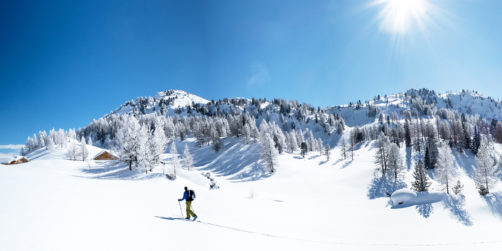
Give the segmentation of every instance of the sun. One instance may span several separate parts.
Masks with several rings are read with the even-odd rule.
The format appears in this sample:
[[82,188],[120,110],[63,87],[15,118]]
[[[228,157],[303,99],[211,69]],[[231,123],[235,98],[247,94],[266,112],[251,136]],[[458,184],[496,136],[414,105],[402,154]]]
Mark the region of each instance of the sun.
[[383,31],[393,34],[404,34],[410,31],[413,26],[423,30],[425,29],[425,25],[432,9],[432,6],[428,0],[374,0],[372,4],[381,7],[378,17],[380,24],[379,28]]

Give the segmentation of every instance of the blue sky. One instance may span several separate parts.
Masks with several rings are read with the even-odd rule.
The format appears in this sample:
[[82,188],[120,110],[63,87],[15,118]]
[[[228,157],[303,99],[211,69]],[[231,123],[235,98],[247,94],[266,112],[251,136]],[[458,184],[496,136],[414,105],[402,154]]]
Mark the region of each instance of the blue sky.
[[141,96],[151,96],[162,89],[182,89],[211,100],[227,97],[257,97],[294,99],[318,106],[334,105],[369,99],[378,94],[396,93],[412,88],[428,88],[440,91],[470,89],[495,98],[502,98],[502,31],[502,17],[498,12],[502,7],[502,0],[400,0],[405,1],[426,1],[428,8],[421,15],[420,21],[410,19],[405,31],[390,27],[382,13],[392,0],[245,1],[218,0],[204,1],[91,1],[3,1],[0,5],[0,113],[0,145],[24,143],[26,137],[39,130],[48,130],[52,128],[79,128],[111,111],[126,101]]

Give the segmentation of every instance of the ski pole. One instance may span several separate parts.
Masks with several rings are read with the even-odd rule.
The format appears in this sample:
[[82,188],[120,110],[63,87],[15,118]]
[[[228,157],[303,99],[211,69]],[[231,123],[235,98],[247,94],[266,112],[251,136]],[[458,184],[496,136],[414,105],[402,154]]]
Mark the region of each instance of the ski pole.
[[179,200],[178,202],[179,206],[181,215],[183,216],[181,217],[185,217],[183,215],[181,205]]

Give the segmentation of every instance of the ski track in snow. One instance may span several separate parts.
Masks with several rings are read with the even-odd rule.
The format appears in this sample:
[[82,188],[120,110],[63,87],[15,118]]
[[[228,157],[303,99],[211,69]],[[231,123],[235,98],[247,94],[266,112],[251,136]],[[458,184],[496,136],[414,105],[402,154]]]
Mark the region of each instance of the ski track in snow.
[[432,243],[418,243],[414,244],[392,243],[363,243],[335,241],[327,241],[313,240],[291,237],[251,231],[234,227],[217,224],[200,220],[193,221],[191,220],[186,220],[185,218],[154,216],[157,218],[165,220],[174,221],[181,221],[194,224],[195,223],[203,224],[215,227],[239,232],[251,234],[259,235],[267,237],[274,238],[307,242],[311,242],[331,244],[350,246],[381,247],[449,247],[469,245],[478,246],[476,245],[495,244],[502,244],[502,241],[486,241],[472,242],[460,243],[456,242]]

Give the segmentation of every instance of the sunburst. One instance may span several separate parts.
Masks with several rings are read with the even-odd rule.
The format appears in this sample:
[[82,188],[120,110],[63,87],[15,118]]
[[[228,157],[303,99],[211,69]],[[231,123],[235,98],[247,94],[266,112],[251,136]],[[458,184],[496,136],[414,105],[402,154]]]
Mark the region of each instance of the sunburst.
[[423,31],[426,29],[426,25],[433,9],[433,7],[429,0],[373,0],[372,5],[382,7],[378,15],[380,30],[388,33],[400,35],[406,34],[408,32],[414,27],[416,27]]

